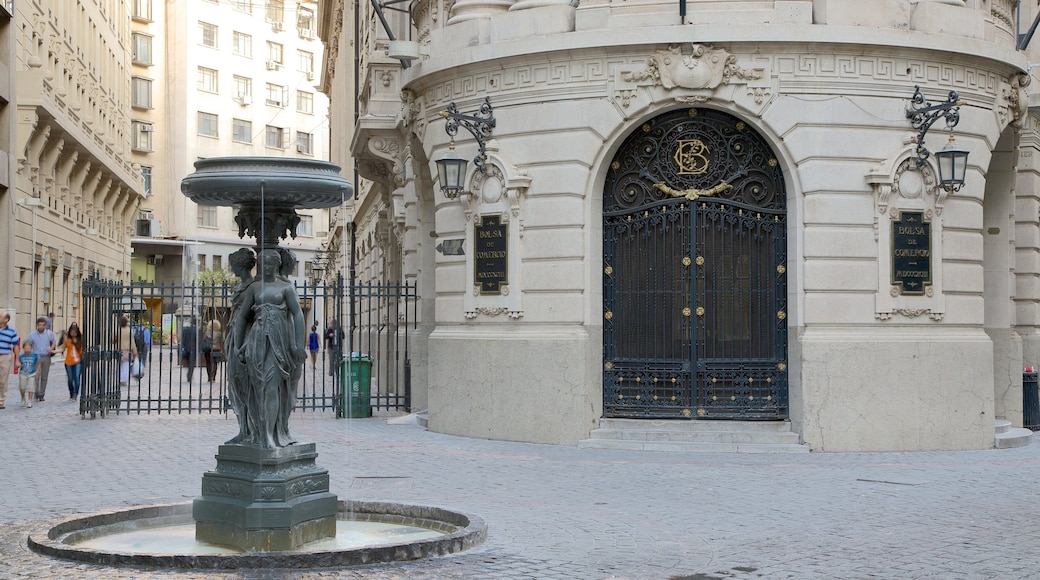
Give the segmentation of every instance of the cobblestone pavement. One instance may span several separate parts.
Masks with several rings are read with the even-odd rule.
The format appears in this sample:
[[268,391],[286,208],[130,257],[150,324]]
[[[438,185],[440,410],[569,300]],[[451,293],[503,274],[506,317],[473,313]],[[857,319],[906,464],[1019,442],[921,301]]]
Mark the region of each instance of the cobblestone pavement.
[[19,408],[16,382],[0,415],[0,507],[0,578],[125,579],[167,578],[274,579],[358,578],[373,579],[596,579],[737,580],[767,578],[965,578],[1040,578],[1040,539],[1036,534],[1040,501],[1040,443],[1017,449],[962,452],[772,455],[639,453],[469,439],[428,432],[415,424],[388,424],[385,418],[338,420],[329,415],[295,413],[290,427],[298,440],[318,442],[319,464],[330,471],[333,492],[342,498],[433,505],[480,516],[488,523],[488,542],[468,552],[419,562],[313,571],[255,570],[191,572],[84,565],[37,555],[26,549],[26,536],[48,529],[55,521],[78,514],[137,505],[188,502],[200,492],[202,472],[213,468],[217,445],[235,433],[235,418],[218,415],[121,415],[81,421],[76,403],[66,401],[63,369],[55,364],[46,402],[29,409]]

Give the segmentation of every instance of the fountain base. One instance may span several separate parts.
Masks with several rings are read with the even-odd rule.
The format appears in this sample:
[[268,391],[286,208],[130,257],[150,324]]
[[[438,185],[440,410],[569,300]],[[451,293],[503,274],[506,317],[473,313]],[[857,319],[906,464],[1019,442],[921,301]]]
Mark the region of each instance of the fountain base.
[[273,449],[265,449],[248,445],[221,445],[216,456],[217,469],[204,474],[202,480],[202,497],[194,499],[193,516],[196,522],[196,539],[201,542],[228,546],[245,551],[289,551],[316,540],[336,536],[337,497],[329,491],[328,471],[315,466],[316,450],[315,443],[301,443]]

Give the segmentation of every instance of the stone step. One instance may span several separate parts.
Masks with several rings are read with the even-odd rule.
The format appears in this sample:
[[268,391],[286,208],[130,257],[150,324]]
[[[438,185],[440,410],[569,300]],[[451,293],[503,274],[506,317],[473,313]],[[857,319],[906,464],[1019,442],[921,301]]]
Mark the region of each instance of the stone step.
[[1006,431],[997,433],[995,437],[995,448],[1000,449],[1023,447],[1029,445],[1031,441],[1033,433],[1030,429],[1009,427]]
[[692,420],[684,419],[678,420],[602,418],[598,421],[601,429],[649,430],[660,431],[745,431],[768,432],[792,432],[791,423],[787,421],[750,421],[712,420],[696,419]]
[[600,420],[600,428],[592,431],[589,438],[579,442],[579,448],[591,448],[642,451],[701,452],[749,453],[808,453],[810,448],[799,443],[799,435],[793,432],[789,421],[732,421],[710,420],[650,420],[605,418]]
[[1002,419],[997,419],[994,421],[995,427],[995,434],[1007,433],[1012,426],[1012,422],[1010,420]]
[[806,445],[794,444],[729,443],[713,443],[661,441],[617,440],[601,439],[587,439],[579,442],[578,447],[585,449],[601,449],[641,451],[677,452],[684,453],[688,452],[743,453],[754,454],[777,453],[809,453],[809,449]]
[[703,431],[628,429],[598,429],[590,432],[590,439],[605,439],[635,441],[657,441],[711,443],[797,444],[800,442],[797,433],[787,432],[744,431],[740,430],[725,431],[713,430]]

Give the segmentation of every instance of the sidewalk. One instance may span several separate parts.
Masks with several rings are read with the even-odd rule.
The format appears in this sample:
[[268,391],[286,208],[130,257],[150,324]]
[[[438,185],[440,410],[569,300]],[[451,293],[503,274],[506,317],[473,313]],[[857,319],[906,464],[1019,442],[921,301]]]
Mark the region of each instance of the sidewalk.
[[74,514],[138,505],[189,501],[200,493],[202,472],[214,467],[216,447],[237,430],[233,415],[121,415],[81,421],[75,402],[68,402],[63,367],[54,365],[46,402],[31,409],[19,409],[16,382],[0,415],[2,513],[0,537],[0,578],[125,579],[165,578],[566,579],[692,579],[1035,578],[1040,574],[1040,541],[1037,536],[1040,507],[1040,444],[1008,450],[867,454],[758,455],[641,453],[467,439],[428,432],[414,424],[390,425],[384,419],[336,420],[329,414],[294,413],[289,427],[298,440],[318,443],[318,463],[330,471],[332,490],[341,498],[435,505],[480,516],[488,523],[489,536],[485,545],[462,554],[412,563],[305,572],[269,570],[184,572],[90,566],[34,555],[25,546],[25,535]]

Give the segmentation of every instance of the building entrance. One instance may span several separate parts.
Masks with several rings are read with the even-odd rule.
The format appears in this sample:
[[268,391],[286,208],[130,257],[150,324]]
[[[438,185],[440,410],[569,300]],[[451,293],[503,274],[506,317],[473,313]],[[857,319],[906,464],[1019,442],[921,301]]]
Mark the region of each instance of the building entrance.
[[603,218],[604,362],[604,417],[785,419],[788,415],[786,256],[786,195],[782,171],[767,142],[737,117],[711,109],[692,108],[672,111],[643,124],[626,139],[611,164],[604,188]]

